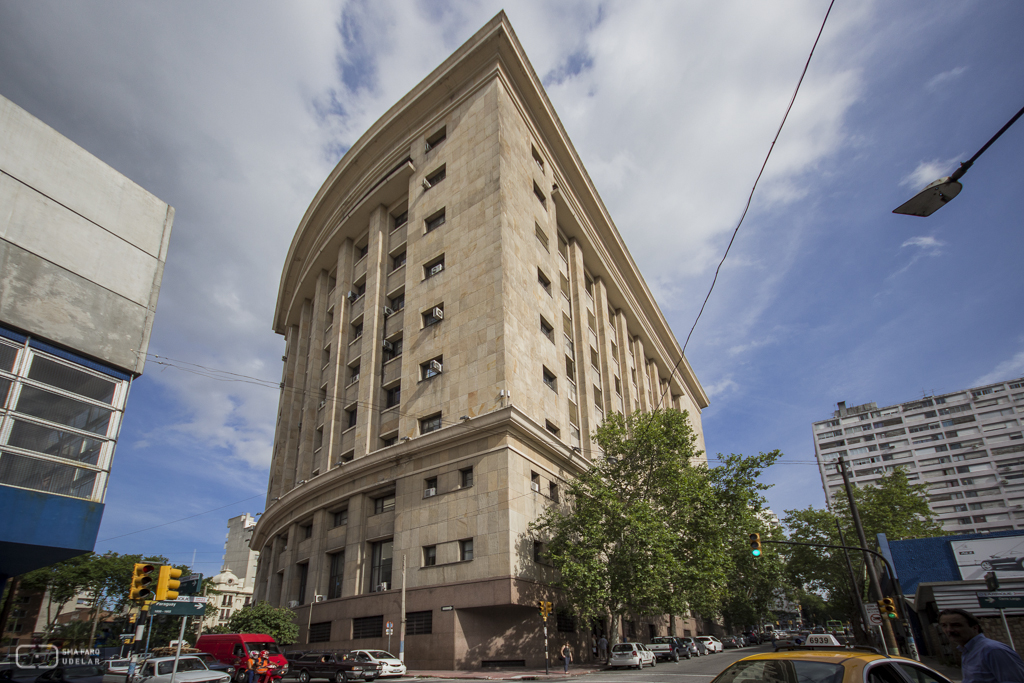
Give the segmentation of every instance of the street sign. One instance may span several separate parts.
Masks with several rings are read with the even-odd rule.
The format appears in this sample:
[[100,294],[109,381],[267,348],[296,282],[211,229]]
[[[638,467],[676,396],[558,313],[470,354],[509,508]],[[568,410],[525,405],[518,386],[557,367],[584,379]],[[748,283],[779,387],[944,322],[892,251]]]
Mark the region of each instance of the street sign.
[[207,603],[208,601],[208,596],[190,595],[179,595],[175,600],[175,602],[184,602]]
[[441,607],[441,611],[451,611],[453,610],[453,606],[451,605],[446,605],[448,606],[443,606]]
[[882,625],[883,621],[882,615],[876,612],[868,615],[869,620],[872,625]]
[[205,603],[197,602],[188,602],[175,600],[173,601],[166,601],[154,602],[151,607],[151,614],[156,615],[195,616],[203,614],[206,607]]
[[201,587],[203,576],[202,574],[190,574],[190,575],[183,577],[179,580],[180,584],[178,591],[179,596],[196,595],[201,591]]
[[1024,591],[986,591],[976,593],[980,607],[994,609],[1024,609]]
[[391,621],[387,621],[389,622],[386,622],[386,628],[390,630],[391,629],[393,629],[394,625],[395,624]]
[[393,631],[391,628],[387,628],[389,629],[386,629],[386,635],[389,636],[393,635]]

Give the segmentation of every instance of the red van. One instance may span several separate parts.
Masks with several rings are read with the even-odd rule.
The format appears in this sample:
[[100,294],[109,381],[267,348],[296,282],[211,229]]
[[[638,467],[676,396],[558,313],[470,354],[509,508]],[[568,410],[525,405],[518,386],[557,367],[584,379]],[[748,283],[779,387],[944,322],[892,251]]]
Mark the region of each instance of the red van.
[[239,683],[245,683],[247,676],[247,666],[248,652],[257,654],[266,649],[271,662],[277,666],[273,671],[273,679],[278,680],[286,675],[289,663],[272,636],[265,634],[246,634],[204,634],[199,637],[195,647],[203,652],[210,653],[221,662],[236,667],[235,680]]

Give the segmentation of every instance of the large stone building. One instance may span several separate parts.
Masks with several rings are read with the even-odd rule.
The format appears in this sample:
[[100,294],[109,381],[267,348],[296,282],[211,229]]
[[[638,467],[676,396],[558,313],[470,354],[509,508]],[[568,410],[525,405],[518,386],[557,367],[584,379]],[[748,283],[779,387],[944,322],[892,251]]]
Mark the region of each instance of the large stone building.
[[175,212],[171,207],[8,100],[0,97],[0,588],[5,579],[93,549],[104,506],[105,493],[130,382],[143,372]]
[[844,496],[842,475],[837,460],[844,455],[853,485],[874,485],[883,474],[898,467],[904,469],[912,483],[928,485],[929,504],[947,532],[958,534],[986,533],[1024,529],[1024,442],[1019,415],[1024,411],[1024,378],[889,405],[879,409],[875,402],[852,407],[840,402],[830,419],[813,423],[815,451],[826,496],[829,502],[837,495]]
[[[267,504],[251,542],[260,554],[255,598],[296,609],[300,647],[398,647],[404,583],[406,612],[406,661],[416,668],[446,669],[517,664],[543,666],[543,644],[535,600],[558,598],[548,585],[554,577],[528,524],[557,502],[566,482],[596,457],[590,435],[607,414],[670,406],[688,411],[703,450],[700,416],[708,401],[557,117],[503,12],[496,17],[394,106],[351,147],[317,194],[294,235],[282,277],[273,329],[286,338],[286,354]],[[555,637],[589,653],[591,627],[563,614],[552,625]],[[634,638],[669,632],[668,619],[625,620],[624,635]],[[677,618],[670,627],[681,633],[694,625]],[[390,641],[384,631],[389,620],[396,624]]]

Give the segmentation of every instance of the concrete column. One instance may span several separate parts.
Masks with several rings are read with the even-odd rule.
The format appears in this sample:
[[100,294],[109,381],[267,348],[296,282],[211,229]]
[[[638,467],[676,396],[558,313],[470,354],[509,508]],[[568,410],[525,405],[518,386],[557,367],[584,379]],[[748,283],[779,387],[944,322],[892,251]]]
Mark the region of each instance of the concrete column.
[[336,359],[338,379],[333,387],[329,386],[324,428],[325,451],[328,461],[327,468],[332,469],[338,467],[342,450],[341,432],[348,426],[343,419],[344,403],[344,393],[347,380],[349,347],[352,337],[350,309],[351,304],[346,295],[353,288],[354,244],[351,239],[345,239],[339,248],[336,261],[336,281],[334,303],[334,332],[333,337],[336,348],[334,355]]
[[390,216],[386,206],[380,205],[371,215],[369,223],[368,246],[366,269],[366,289],[363,318],[364,332],[364,341],[359,390],[359,412],[357,416],[355,458],[360,457],[379,448],[380,411],[383,405],[382,396],[383,339],[385,318],[383,312],[386,301],[386,279],[387,243],[390,225]]
[[573,335],[574,339],[578,403],[582,450],[586,458],[591,458],[594,445],[591,439],[592,431],[596,426],[593,415],[594,394],[589,376],[590,356],[589,336],[587,332],[587,308],[585,303],[584,274],[584,266],[582,250],[578,241],[572,238],[568,245],[568,266]]
[[294,477],[296,482],[309,478],[313,468],[313,440],[316,427],[316,413],[317,393],[313,391],[314,379],[319,377],[320,355],[314,352],[315,346],[311,335],[314,318],[314,302],[308,299],[303,302],[300,315],[299,336],[304,371],[301,384],[297,382],[291,389],[294,397],[292,403],[300,409],[299,429],[297,439],[297,457]]

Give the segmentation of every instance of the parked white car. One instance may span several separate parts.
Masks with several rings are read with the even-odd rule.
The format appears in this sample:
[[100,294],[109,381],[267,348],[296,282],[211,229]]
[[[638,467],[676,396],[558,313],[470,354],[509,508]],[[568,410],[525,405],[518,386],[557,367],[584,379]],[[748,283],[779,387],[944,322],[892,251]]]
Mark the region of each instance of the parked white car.
[[385,677],[389,676],[398,677],[405,675],[407,668],[405,664],[398,658],[388,652],[380,650],[354,650],[358,661],[368,661],[380,664],[380,677]]
[[[174,677],[176,683],[228,683],[231,678],[229,674],[210,670],[201,658],[193,656],[182,656],[178,663],[177,672]],[[130,683],[170,683],[171,675],[175,657],[160,657],[148,659],[137,668]]]
[[641,670],[646,665],[656,666],[656,658],[653,652],[649,650],[641,643],[635,643],[632,642],[615,644],[612,648],[609,663],[610,668],[629,667],[634,667]]
[[701,641],[705,646],[709,654],[710,653],[724,652],[724,645],[714,636],[697,636],[697,640]]

